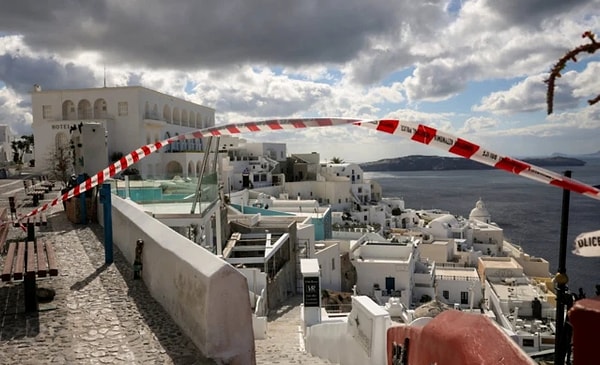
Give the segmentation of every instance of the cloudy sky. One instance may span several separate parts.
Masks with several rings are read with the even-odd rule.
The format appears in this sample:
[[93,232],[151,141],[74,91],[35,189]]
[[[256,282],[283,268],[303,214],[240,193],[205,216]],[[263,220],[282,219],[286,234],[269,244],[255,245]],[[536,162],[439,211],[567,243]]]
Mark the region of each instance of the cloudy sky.
[[[588,106],[586,101],[600,93],[600,54],[582,55],[577,63],[570,63],[557,83],[554,115],[546,116],[546,86],[544,82],[552,65],[568,50],[588,41],[580,36],[588,29],[600,35],[600,0],[439,0],[419,1],[397,0],[312,0],[290,1],[266,0],[92,0],[3,1],[0,16],[0,123],[9,124],[16,135],[31,134],[31,85],[40,84],[44,90],[102,86],[105,74],[107,86],[140,85],[217,109],[217,124],[236,123],[275,117],[307,117],[396,118],[421,122],[514,157],[548,155],[552,153],[587,154],[600,150],[600,105]],[[397,137],[350,126],[245,136],[249,139],[287,142],[289,152],[320,152],[323,159],[339,157],[347,161],[360,162],[414,154],[442,155],[441,151]]]

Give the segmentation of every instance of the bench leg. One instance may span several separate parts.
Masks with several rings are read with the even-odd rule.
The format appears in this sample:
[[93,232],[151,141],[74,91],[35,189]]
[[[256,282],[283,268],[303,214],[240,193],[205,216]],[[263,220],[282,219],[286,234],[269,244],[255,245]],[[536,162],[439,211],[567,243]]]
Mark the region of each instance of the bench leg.
[[26,274],[23,282],[24,288],[25,312],[34,312],[38,311],[37,293],[36,292],[37,287],[35,278],[28,278]]
[[27,225],[27,241],[35,241],[35,228],[34,223],[30,222],[28,222]]
[[33,194],[33,206],[38,206],[39,204],[39,195],[37,194]]

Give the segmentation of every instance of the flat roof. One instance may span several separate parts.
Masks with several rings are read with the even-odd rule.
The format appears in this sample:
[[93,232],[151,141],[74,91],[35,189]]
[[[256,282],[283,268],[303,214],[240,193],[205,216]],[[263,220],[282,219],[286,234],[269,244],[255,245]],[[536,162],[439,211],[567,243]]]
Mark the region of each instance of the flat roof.
[[497,268],[518,269],[522,269],[522,266],[517,263],[514,259],[510,258],[510,260],[491,260],[488,258],[482,257],[480,259],[483,264],[486,268]]
[[538,292],[535,287],[529,284],[523,284],[511,285],[500,283],[490,283],[496,293],[501,300],[522,301],[526,302],[535,300],[533,298],[540,298],[543,294]]
[[475,268],[445,268],[436,267],[436,276],[459,276],[479,279],[479,276]]

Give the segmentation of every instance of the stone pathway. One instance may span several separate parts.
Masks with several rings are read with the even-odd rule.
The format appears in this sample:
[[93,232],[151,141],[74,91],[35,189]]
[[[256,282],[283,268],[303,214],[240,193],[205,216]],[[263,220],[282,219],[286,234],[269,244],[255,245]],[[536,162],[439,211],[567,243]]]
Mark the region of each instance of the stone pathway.
[[[36,237],[53,241],[59,264],[59,276],[44,280],[38,280],[38,287],[55,289],[56,295],[52,302],[40,305],[40,312],[24,313],[22,284],[0,283],[0,364],[163,364],[192,365],[215,364],[212,360],[205,358],[188,337],[183,334],[162,308],[150,295],[142,281],[134,280],[132,269],[118,249],[114,247],[114,265],[104,266],[103,228],[99,224],[77,225],[68,221],[61,204],[48,211],[48,227],[36,227]],[[302,351],[299,334],[301,297],[293,297],[269,317],[267,340],[256,340],[256,361],[257,365],[282,364],[329,364]],[[0,180],[0,209],[8,205],[8,195],[13,195],[15,187],[20,186],[9,180]],[[20,214],[25,214],[33,209],[22,190],[16,194]],[[26,233],[18,228],[11,228],[8,240],[26,239]],[[59,194],[55,191],[48,194],[42,204]],[[0,261],[4,261],[4,255],[0,255]]]
[[266,340],[255,340],[257,365],[286,364],[331,364],[329,361],[314,357],[302,350],[304,345],[301,339],[301,334],[300,307],[302,296],[296,296],[286,301],[283,306],[276,311],[271,313],[268,318],[267,335]]
[[[36,228],[36,237],[53,241],[59,264],[59,276],[38,282],[38,286],[56,290],[56,297],[51,303],[41,305],[39,313],[24,313],[22,284],[3,284],[0,288],[0,364],[212,364],[179,329],[162,308],[150,295],[142,281],[133,280],[132,269],[115,246],[114,265],[104,266],[103,228],[97,224],[87,225],[75,225],[67,220],[61,206],[57,206],[48,214],[48,227]],[[11,228],[9,239],[23,239],[27,236],[20,228]],[[33,208],[23,206],[18,212],[25,214]],[[1,197],[0,206],[8,205],[7,198]]]

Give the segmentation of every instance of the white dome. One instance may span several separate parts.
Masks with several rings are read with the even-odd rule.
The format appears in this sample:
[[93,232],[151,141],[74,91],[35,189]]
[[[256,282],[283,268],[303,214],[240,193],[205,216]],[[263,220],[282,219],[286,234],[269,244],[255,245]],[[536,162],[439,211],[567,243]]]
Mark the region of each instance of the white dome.
[[476,202],[476,207],[472,209],[469,216],[469,219],[473,220],[474,219],[482,221],[489,223],[491,218],[490,214],[486,208],[484,203],[481,198]]

